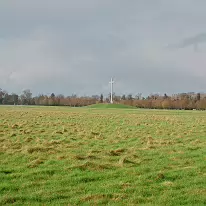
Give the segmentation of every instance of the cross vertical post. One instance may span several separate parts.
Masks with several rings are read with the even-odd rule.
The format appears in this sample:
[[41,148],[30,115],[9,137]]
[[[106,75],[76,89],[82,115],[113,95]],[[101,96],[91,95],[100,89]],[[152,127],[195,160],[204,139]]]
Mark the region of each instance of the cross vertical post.
[[113,103],[113,87],[114,81],[112,77],[110,82],[109,82],[111,85],[111,94],[110,99],[111,97],[110,102],[112,105]]

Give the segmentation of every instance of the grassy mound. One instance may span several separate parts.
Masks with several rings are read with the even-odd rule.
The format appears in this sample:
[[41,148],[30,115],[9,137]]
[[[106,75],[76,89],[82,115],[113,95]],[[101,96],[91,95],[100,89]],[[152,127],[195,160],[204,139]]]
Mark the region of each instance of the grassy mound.
[[120,104],[94,104],[86,107],[89,108],[104,109],[108,108],[115,109],[135,109],[136,107],[126,105]]

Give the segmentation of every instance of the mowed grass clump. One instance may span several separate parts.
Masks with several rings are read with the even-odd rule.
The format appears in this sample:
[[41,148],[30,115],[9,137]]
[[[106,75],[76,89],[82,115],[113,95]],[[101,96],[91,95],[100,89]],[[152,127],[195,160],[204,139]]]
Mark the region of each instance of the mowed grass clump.
[[72,109],[53,107],[32,108],[10,107],[0,107],[0,205],[120,205],[136,205],[140,204],[151,205],[206,205],[206,163],[206,112],[193,111],[126,110],[88,109]]

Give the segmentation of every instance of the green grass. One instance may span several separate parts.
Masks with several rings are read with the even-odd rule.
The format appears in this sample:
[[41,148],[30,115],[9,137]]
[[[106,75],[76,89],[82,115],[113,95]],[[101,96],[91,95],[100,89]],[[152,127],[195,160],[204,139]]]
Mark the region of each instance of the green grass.
[[131,110],[118,109],[110,110],[105,109],[53,107],[0,107],[0,205],[122,205],[206,205],[206,199],[206,113],[197,111],[143,110],[139,109]]
[[101,103],[103,104],[96,104],[85,107],[87,108],[102,109],[136,109],[136,107],[126,105],[122,104],[107,104]]

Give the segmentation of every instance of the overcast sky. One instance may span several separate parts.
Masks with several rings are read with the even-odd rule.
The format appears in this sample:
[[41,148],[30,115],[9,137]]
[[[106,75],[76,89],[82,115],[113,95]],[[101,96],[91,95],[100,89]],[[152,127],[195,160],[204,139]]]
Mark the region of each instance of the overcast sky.
[[109,81],[112,75],[115,79],[115,94],[131,93],[136,94],[141,92],[145,95],[152,93],[157,93],[197,92],[206,91],[206,43],[198,44],[198,51],[194,50],[194,46],[190,45],[184,48],[168,49],[167,46],[180,43],[186,39],[197,35],[206,32],[206,0],[201,0],[0,0],[0,87],[8,91],[20,93],[23,89],[30,88],[35,95],[41,93],[48,94],[52,93],[69,95],[73,93],[80,95],[88,95],[92,94],[109,93]]

